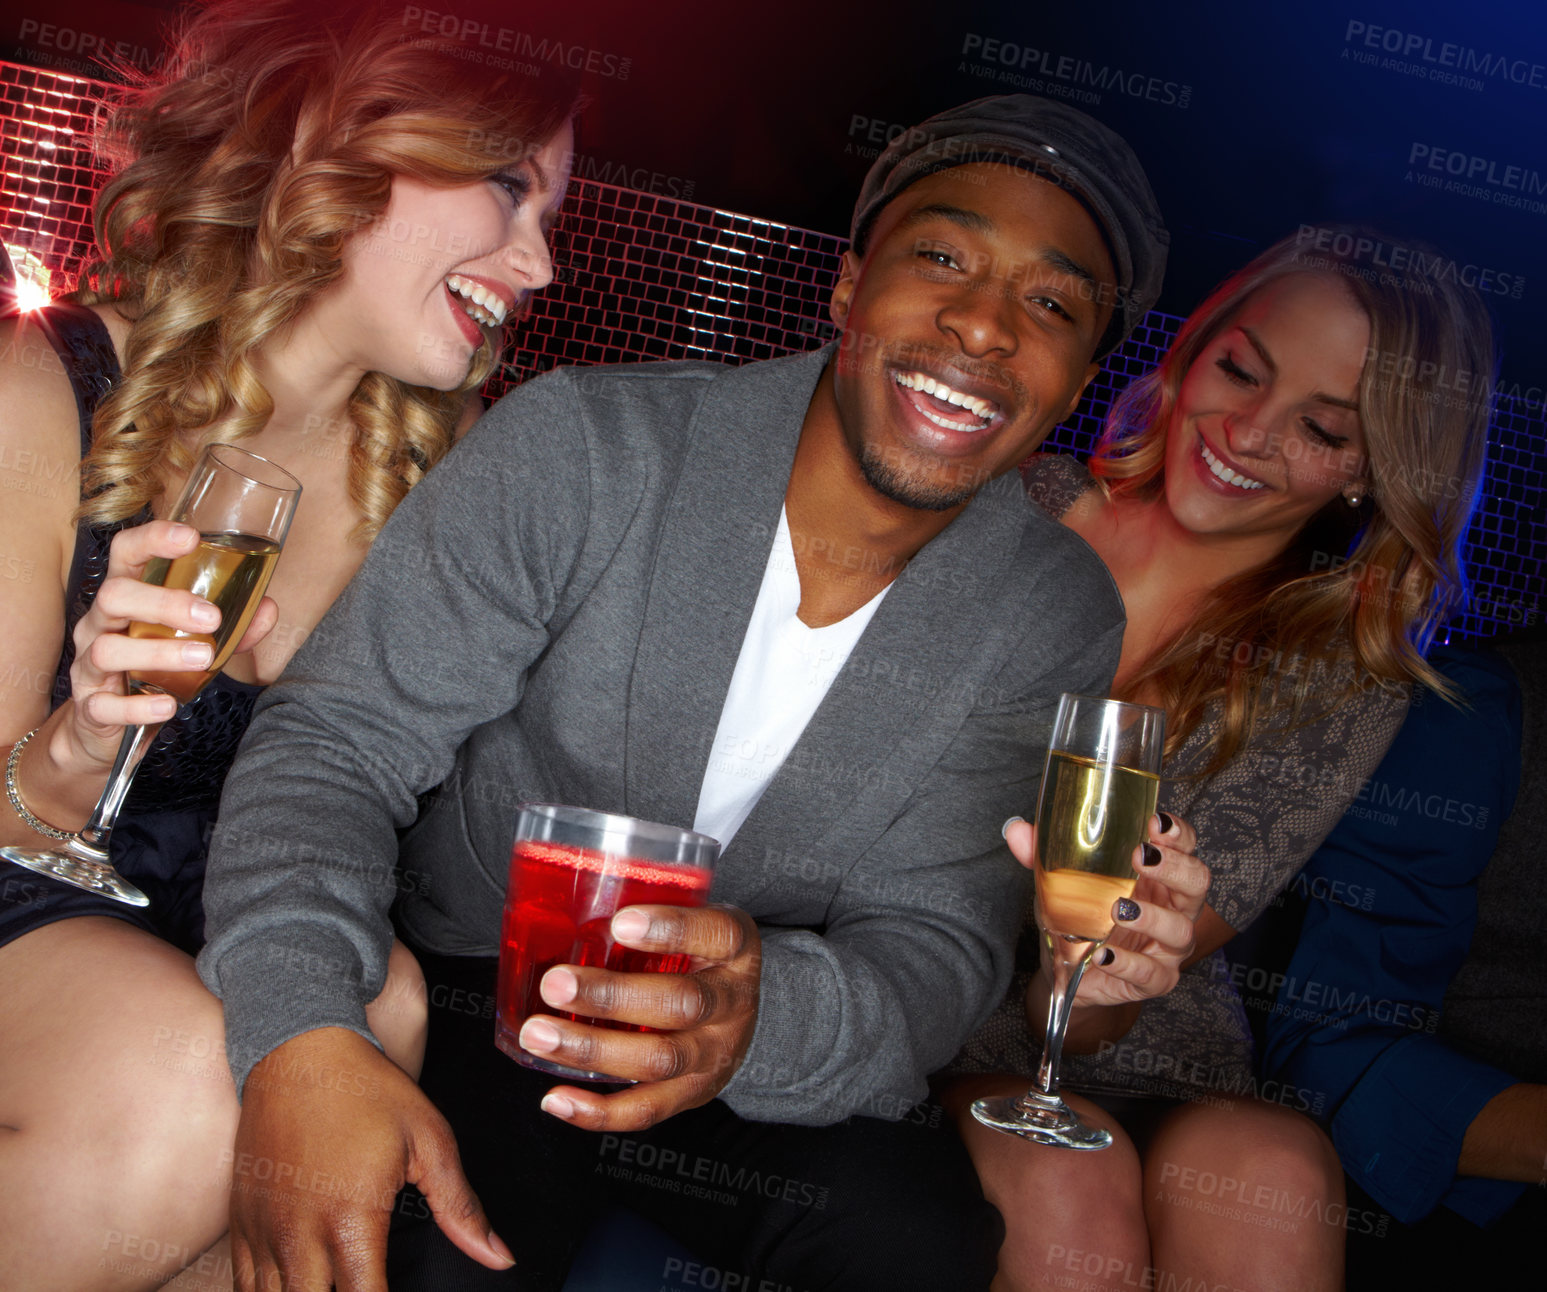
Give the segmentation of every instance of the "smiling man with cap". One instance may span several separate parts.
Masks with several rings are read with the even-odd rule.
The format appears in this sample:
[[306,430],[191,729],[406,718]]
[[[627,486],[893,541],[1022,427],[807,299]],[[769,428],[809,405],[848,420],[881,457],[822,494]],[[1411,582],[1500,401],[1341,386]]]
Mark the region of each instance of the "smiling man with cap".
[[1111,255],[1114,271],[1112,320],[1095,354],[1099,358],[1120,343],[1156,303],[1162,286],[1169,238],[1140,163],[1125,140],[1089,116],[1055,101],[1016,94],[982,99],[942,112],[902,135],[877,160],[864,181],[851,221],[850,239],[856,252],[864,254],[878,215],[893,198],[915,181],[958,166],[994,164],[1053,183],[1075,196],[1087,209]]
[[[864,184],[831,310],[842,336],[824,351],[732,369],[701,362],[561,370],[528,383],[499,403],[393,515],[354,582],[262,703],[226,791],[205,894],[211,933],[199,970],[226,1004],[228,1060],[245,1096],[236,1159],[286,1165],[262,1190],[238,1177],[232,1207],[238,1285],[379,1287],[393,1192],[409,1180],[429,1199],[390,1245],[392,1288],[557,1287],[604,1192],[673,1231],[726,1286],[981,1288],[991,1280],[1002,1228],[925,1085],[1003,994],[1027,894],[998,824],[1030,803],[1059,693],[1106,691],[1121,648],[1123,611],[1105,567],[1080,540],[1027,504],[1013,469],[1076,404],[1102,353],[1123,339],[1158,295],[1167,238],[1137,159],[1112,131],[1061,104],[1012,95],[934,116],[885,150]],[[514,802],[565,802],[695,827],[725,844],[709,908],[638,907],[614,920],[617,941],[694,958],[680,977],[556,967],[541,984],[554,1015],[528,1020],[521,1044],[563,1063],[636,1079],[624,1090],[556,1086],[495,1050],[488,1016]],[[362,1007],[380,991],[392,935],[389,913],[424,965],[433,1010],[422,1092],[372,1046]],[[400,854],[410,885],[384,871],[414,815]],[[599,1029],[591,1018],[646,1025],[650,1032]]]
[[[1102,124],[1057,102],[1020,95],[983,99],[939,114],[898,138],[877,160],[861,189],[832,311],[843,332],[836,361],[825,371],[808,414],[786,503],[799,554],[802,526],[865,529],[854,541],[888,549],[884,570],[894,572],[952,520],[983,484],[1022,462],[1076,406],[1102,355],[1121,342],[1158,298],[1168,239],[1142,168],[1125,142]],[[826,493],[821,478],[856,465],[870,489],[888,502],[811,516],[803,504]],[[809,623],[807,577],[820,586],[827,571],[809,557],[802,571],[802,617]],[[814,610],[842,617],[849,602],[840,596],[830,611]]]

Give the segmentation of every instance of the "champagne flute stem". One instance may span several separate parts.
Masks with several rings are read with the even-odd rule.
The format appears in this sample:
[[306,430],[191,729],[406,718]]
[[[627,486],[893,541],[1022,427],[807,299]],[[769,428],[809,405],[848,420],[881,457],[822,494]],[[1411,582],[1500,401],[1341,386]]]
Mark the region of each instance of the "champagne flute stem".
[[67,851],[91,861],[106,862],[112,830],[138,767],[148,728],[144,726],[129,726],[124,729],[117,755],[106,786],[87,824],[67,846]]
[[1051,982],[1043,1051],[1036,1082],[1043,1095],[1053,1096],[1057,1088],[1057,1073],[1071,1006],[1094,946],[1072,964],[1062,952],[1066,948],[1058,946],[1062,939],[1044,930],[1042,934],[1045,952],[1044,964],[1051,967]]

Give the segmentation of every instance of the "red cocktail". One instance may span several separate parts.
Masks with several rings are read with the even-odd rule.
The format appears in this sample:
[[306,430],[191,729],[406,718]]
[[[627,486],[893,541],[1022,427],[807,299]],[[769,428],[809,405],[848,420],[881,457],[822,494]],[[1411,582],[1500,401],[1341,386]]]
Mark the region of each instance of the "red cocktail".
[[517,1042],[521,1024],[533,1013],[551,1014],[617,1030],[644,1031],[636,1025],[561,1013],[544,1004],[538,986],[547,969],[562,964],[600,967],[618,971],[680,973],[688,970],[688,956],[651,954],[618,945],[609,934],[612,916],[624,907],[646,903],[701,907],[707,895],[718,845],[703,835],[587,810],[540,805],[523,807],[513,850],[504,915],[496,1012],[496,1044],[523,1065],[570,1078],[609,1080],[606,1074],[576,1070],[527,1053]]

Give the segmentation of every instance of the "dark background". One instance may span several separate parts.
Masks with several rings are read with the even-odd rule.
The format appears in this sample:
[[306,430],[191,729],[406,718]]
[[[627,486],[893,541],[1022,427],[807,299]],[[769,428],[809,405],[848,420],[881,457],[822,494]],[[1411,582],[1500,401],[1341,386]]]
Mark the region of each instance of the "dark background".
[[[1426,241],[1488,281],[1486,295],[1501,330],[1505,385],[1540,407],[1547,370],[1547,3],[1321,0],[1253,6],[1225,0],[1196,0],[1182,13],[1138,3],[1029,3],[1004,0],[779,0],[765,5],[586,0],[428,0],[388,10],[389,19],[435,30],[457,25],[469,43],[552,73],[556,58],[578,63],[590,102],[581,121],[577,174],[830,232],[845,233],[854,192],[886,131],[979,95],[1057,84],[1097,96],[1069,100],[1125,134],[1145,163],[1174,237],[1163,310],[1185,314],[1222,275],[1301,223],[1374,223],[1400,244]],[[160,55],[160,28],[178,5],[130,0],[9,0],[0,25],[0,57],[84,72],[104,46],[143,66]],[[1443,186],[1453,175],[1411,164],[1416,147],[1472,169],[1481,197],[1421,184],[1421,175]],[[1469,76],[1475,85],[1446,84],[1433,73]],[[1538,209],[1500,204],[1499,195],[1533,201]],[[469,75],[493,74],[470,62]]]

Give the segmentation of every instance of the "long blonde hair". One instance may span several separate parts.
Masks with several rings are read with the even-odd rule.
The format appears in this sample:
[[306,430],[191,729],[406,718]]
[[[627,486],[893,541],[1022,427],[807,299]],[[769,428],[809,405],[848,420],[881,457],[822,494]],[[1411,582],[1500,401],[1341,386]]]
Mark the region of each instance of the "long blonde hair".
[[[98,197],[95,210],[96,259],[86,267],[76,298],[84,303],[114,302],[133,323],[124,355],[124,378],[95,415],[92,449],[83,466],[83,518],[100,523],[130,518],[161,493],[165,473],[186,471],[204,438],[239,439],[262,428],[273,406],[252,362],[263,340],[293,323],[314,296],[340,277],[345,242],[368,231],[386,207],[394,174],[441,186],[471,183],[518,164],[540,148],[574,109],[574,96],[563,83],[539,96],[535,82],[477,71],[444,41],[419,39],[386,11],[329,17],[317,12],[335,7],[291,0],[221,0],[189,18],[164,69],[133,80],[99,130],[99,148],[125,164]],[[348,490],[363,518],[356,535],[369,540],[409,488],[449,450],[467,392],[481,384],[499,358],[485,338],[460,389],[450,392],[414,387],[378,372],[365,374],[349,400]]]
[[[1188,319],[1161,365],[1128,388],[1116,404],[1089,467],[1108,497],[1152,500],[1163,494],[1165,445],[1183,380],[1193,363],[1257,290],[1291,274],[1323,274],[1343,284],[1364,311],[1372,329],[1359,383],[1359,408],[1366,446],[1368,487],[1357,509],[1337,497],[1305,525],[1283,553],[1213,589],[1187,627],[1145,662],[1126,688],[1158,694],[1169,715],[1168,753],[1181,746],[1214,700],[1222,701],[1222,729],[1209,769],[1225,764],[1268,714],[1286,705],[1299,713],[1317,678],[1340,677],[1343,684],[1324,697],[1329,706],[1358,686],[1421,682],[1451,699],[1456,693],[1423,658],[1439,626],[1466,598],[1467,584],[1461,550],[1483,478],[1495,364],[1489,318],[1479,296],[1457,280],[1453,261],[1362,229],[1338,228],[1285,238],[1224,282]],[[1402,248],[1405,272],[1376,264],[1372,248]]]

